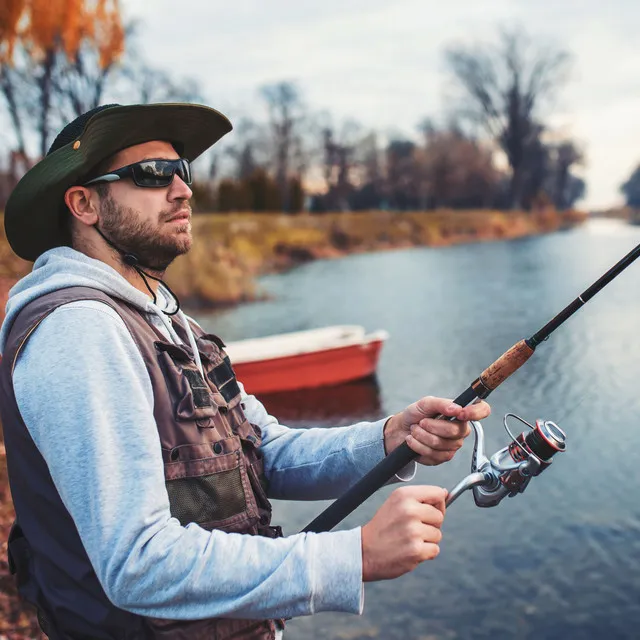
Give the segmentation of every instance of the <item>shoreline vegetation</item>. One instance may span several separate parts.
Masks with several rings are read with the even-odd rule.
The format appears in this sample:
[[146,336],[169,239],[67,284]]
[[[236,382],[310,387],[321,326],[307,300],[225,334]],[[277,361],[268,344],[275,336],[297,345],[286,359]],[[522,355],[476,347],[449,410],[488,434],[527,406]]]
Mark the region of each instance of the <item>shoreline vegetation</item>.
[[425,212],[391,212],[387,211],[291,215],[234,213],[226,214],[198,214],[193,217],[194,246],[188,254],[177,259],[167,272],[166,280],[187,308],[216,308],[263,299],[265,295],[257,286],[256,279],[263,274],[282,272],[312,260],[337,258],[352,254],[404,248],[431,246],[438,247],[456,244],[511,239],[566,229],[581,223],[588,217],[586,213],[573,210],[562,212],[549,208],[529,213],[486,210],[440,210]]
[[[256,279],[263,274],[285,271],[303,263],[318,259],[330,259],[357,253],[424,246],[446,246],[456,244],[511,239],[566,229],[581,223],[588,217],[586,213],[573,210],[558,212],[553,207],[530,212],[511,212],[488,210],[440,210],[425,212],[392,212],[386,211],[292,215],[255,213],[195,214],[193,220],[194,245],[188,255],[178,258],[167,272],[166,280],[186,307],[213,309],[261,299],[265,297],[256,284]],[[11,250],[4,235],[4,225],[0,223],[0,322],[3,317],[7,293],[11,286],[31,269],[31,263],[19,259]]]
[[[256,278],[264,274],[284,271],[311,260],[336,258],[356,253],[423,246],[444,246],[456,244],[517,238],[567,229],[583,222],[588,215],[576,211],[558,212],[553,209],[543,209],[532,213],[492,211],[374,212],[285,215],[279,214],[197,214],[193,216],[194,245],[189,254],[178,259],[167,272],[167,281],[185,306],[205,308],[228,306],[265,298],[256,284]],[[5,453],[0,424],[0,639],[25,640],[42,639],[34,612],[19,600],[6,562],[7,536],[14,516],[7,479]],[[0,226],[0,321],[4,316],[4,308],[9,288],[31,269],[31,264],[16,257],[6,243],[3,222]]]

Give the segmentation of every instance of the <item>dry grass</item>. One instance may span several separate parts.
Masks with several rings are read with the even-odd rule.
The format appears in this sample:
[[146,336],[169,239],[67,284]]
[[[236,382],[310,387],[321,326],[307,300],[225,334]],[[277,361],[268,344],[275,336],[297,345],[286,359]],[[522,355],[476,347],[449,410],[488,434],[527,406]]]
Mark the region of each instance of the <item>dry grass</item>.
[[[330,258],[352,253],[415,246],[436,246],[517,237],[556,230],[562,226],[579,222],[583,214],[571,212],[562,215],[550,209],[532,214],[496,211],[459,211],[441,210],[432,212],[365,212],[286,216],[279,214],[199,214],[193,217],[194,245],[189,254],[178,259],[168,271],[167,280],[180,298],[188,305],[215,306],[226,305],[254,299],[259,295],[255,285],[255,275],[289,268],[301,262],[321,258]],[[29,270],[30,264],[16,257],[7,244],[2,223],[0,225],[0,305],[8,287]]]

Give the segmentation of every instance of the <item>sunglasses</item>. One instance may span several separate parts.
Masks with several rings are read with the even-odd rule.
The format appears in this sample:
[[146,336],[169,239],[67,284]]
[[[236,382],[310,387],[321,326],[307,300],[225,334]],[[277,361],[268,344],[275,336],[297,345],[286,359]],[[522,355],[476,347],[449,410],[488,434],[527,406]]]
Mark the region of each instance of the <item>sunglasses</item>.
[[145,160],[122,167],[88,181],[82,186],[89,186],[94,184],[114,182],[122,179],[131,178],[138,187],[158,188],[170,186],[176,173],[188,186],[192,183],[192,177],[190,163],[187,159],[181,159],[172,160],[166,159],[155,159]]

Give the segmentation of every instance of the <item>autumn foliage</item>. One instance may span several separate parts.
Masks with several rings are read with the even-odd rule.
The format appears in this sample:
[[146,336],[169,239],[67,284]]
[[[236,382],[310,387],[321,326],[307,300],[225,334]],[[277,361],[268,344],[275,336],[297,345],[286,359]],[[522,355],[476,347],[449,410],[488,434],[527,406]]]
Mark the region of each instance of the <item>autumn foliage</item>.
[[49,52],[63,52],[70,60],[74,59],[84,39],[91,40],[98,49],[100,56],[100,64],[104,67],[120,57],[124,49],[124,32],[117,0],[4,0],[0,5],[0,63],[11,63],[18,43],[22,44],[26,53],[35,58],[44,58]]

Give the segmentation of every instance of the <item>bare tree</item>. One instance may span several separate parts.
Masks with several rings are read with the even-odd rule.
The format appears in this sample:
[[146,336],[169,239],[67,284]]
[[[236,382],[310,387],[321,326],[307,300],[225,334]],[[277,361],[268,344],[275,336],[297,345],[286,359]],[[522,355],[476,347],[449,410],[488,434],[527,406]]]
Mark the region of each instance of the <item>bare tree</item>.
[[357,181],[361,181],[354,174],[359,163],[357,155],[363,136],[361,124],[352,119],[346,120],[337,128],[331,118],[327,117],[321,130],[323,175],[326,183],[326,208],[330,210],[345,211],[351,208],[349,200]]
[[500,176],[493,165],[492,153],[476,140],[466,135],[452,123],[447,129],[438,129],[429,122],[422,126],[424,138],[424,146],[417,151],[416,159],[420,169],[417,177],[420,187],[420,207],[424,209],[428,208],[449,207],[457,208],[468,207],[485,208],[491,206],[496,196]]
[[264,126],[247,117],[241,117],[234,124],[234,134],[220,149],[224,149],[221,153],[230,162],[226,163],[227,169],[225,173],[239,180],[246,180],[258,169],[268,164],[268,154],[269,146]]
[[504,150],[511,168],[511,174],[508,198],[510,207],[517,208],[522,204],[526,160],[529,145],[535,144],[540,126],[541,106],[553,96],[566,80],[570,57],[565,51],[546,46],[533,46],[525,33],[518,30],[502,31],[498,47],[481,45],[451,48],[446,53],[446,62],[450,71],[461,87],[463,95],[462,116],[482,126],[499,146]]
[[300,164],[300,158],[303,153],[302,148],[302,135],[301,128],[304,117],[304,109],[299,89],[293,82],[280,82],[262,87],[261,94],[267,104],[272,144],[274,149],[273,156],[275,171],[275,176],[280,192],[283,211],[290,211],[289,179],[295,155],[297,157],[297,164]]
[[396,139],[389,142],[386,149],[386,186],[390,204],[393,208],[404,210],[418,208],[420,201],[420,167],[417,161],[417,148],[415,142],[410,140]]
[[140,25],[136,22],[132,22],[127,27],[125,32],[126,40],[126,49],[120,66],[117,81],[118,92],[113,91],[114,95],[123,95],[123,102],[145,104],[163,102],[204,102],[199,83],[193,78],[175,78],[165,71],[152,66],[141,52],[137,37]]
[[554,195],[553,199],[557,207],[562,210],[572,205],[575,198],[574,194],[575,184],[572,178],[571,169],[574,165],[578,165],[582,164],[584,159],[581,150],[571,141],[564,141],[554,147],[555,173]]
[[[98,106],[103,102],[105,94],[130,77],[130,69],[138,64],[141,59],[135,41],[139,26],[139,22],[131,21],[123,27],[123,47],[126,42],[126,48],[121,59],[105,58],[102,50],[94,42],[86,41],[82,42],[76,53],[75,58],[69,59],[59,55],[57,72],[54,77],[54,86],[59,102],[59,111],[63,122],[67,122]],[[138,82],[140,78],[136,77],[134,82]]]
[[26,157],[27,155],[27,149],[25,136],[26,124],[24,121],[25,114],[21,108],[24,103],[25,95],[30,89],[30,84],[28,81],[28,76],[20,69],[12,67],[7,64],[0,64],[0,92],[4,98],[12,127],[17,143],[17,147],[16,151]]

